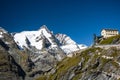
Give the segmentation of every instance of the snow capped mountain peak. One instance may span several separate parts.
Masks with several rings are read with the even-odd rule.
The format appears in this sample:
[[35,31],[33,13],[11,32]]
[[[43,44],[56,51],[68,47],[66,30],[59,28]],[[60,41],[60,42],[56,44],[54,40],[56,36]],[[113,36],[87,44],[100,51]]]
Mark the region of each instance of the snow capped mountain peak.
[[46,25],[42,25],[39,30],[40,31],[44,31],[42,30],[46,31],[51,34],[51,32],[47,27]]
[[59,40],[61,44],[65,45],[70,44],[75,44],[77,43],[73,41],[70,37],[65,34],[59,34],[61,33],[55,35],[58,40]]
[[75,51],[80,50],[80,49],[76,42],[71,39],[70,37],[65,34],[59,34],[61,33],[55,35],[56,37],[59,41],[62,46],[61,47],[64,51],[64,52],[68,54]]
[[40,29],[44,29],[48,30],[48,29],[46,25],[42,25],[40,28]]
[[43,48],[50,50],[48,49],[53,49],[53,50],[57,49],[57,50],[61,49],[62,50],[67,54],[68,54],[75,51],[80,50],[80,49],[79,45],[68,36],[65,34],[60,34],[60,33],[55,35],[48,29],[46,25],[43,25],[39,30],[35,31],[25,31],[18,33],[17,32],[14,36],[14,39],[17,44],[20,48],[24,48],[25,47],[29,49],[31,49],[33,47],[37,49],[38,50],[40,50],[45,49]]
[[44,44],[46,40],[48,44],[49,41],[49,44],[52,44],[48,47],[57,47],[57,46],[54,42],[54,40],[52,40],[53,36],[53,35],[44,24],[38,31],[24,31],[20,33],[16,33],[14,36],[14,39],[17,44],[22,48],[23,48],[23,46],[27,47],[28,49],[28,44],[26,42],[26,36],[27,38],[31,44],[31,46],[33,46],[39,50],[42,50],[40,49],[44,48]]

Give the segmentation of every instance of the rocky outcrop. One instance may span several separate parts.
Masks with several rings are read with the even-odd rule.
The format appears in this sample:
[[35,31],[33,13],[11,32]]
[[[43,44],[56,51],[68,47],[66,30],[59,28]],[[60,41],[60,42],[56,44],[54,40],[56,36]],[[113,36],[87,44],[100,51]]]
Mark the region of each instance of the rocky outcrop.
[[[119,58],[120,54],[118,53],[120,53],[120,49],[114,48],[113,47],[106,50],[104,49],[92,47],[92,48],[87,49],[82,52],[81,52],[75,56],[74,56],[71,58],[67,58],[65,59],[56,66],[56,73],[51,73],[51,76],[50,74],[44,75],[44,78],[45,80],[49,79],[47,80],[55,80],[53,79],[58,80],[119,80],[120,78],[120,65]],[[43,77],[39,77],[38,80],[41,80]]]
[[9,50],[9,46],[7,45],[0,39],[0,80],[24,80],[25,79],[25,75],[26,75],[24,71],[21,67],[9,53],[8,50]]

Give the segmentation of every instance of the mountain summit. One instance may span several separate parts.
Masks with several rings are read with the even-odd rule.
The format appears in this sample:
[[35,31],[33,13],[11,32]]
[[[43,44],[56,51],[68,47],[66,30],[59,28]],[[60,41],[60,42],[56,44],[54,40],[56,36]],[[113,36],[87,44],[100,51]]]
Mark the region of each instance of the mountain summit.
[[80,50],[82,48],[86,48],[86,46],[82,45],[81,46],[79,45],[68,36],[64,34],[54,34],[44,25],[39,29],[35,31],[23,31],[19,33],[10,33],[5,30],[6,29],[0,28],[0,79],[3,80],[32,80],[36,79],[39,75],[47,74],[48,73],[52,74],[56,72],[56,67],[60,61],[61,61],[67,57],[65,56],[71,57],[73,56],[73,52],[76,51]]
[[74,51],[80,50],[80,48],[76,42],[71,39],[71,38],[64,34],[58,34],[54,35],[47,27],[46,25],[43,25],[39,30],[35,31],[25,31],[18,33],[17,32],[14,36],[14,39],[18,46],[23,49],[25,47],[29,49],[32,47],[33,47],[38,50],[47,49],[47,50],[50,49],[54,49],[59,48],[63,50],[66,54],[68,54]]
[[[46,26],[42,26],[39,30],[35,31],[24,31],[20,33],[16,33],[14,36],[14,39],[16,43],[17,43],[20,48],[27,47],[25,48],[29,48],[29,46],[33,46],[37,49],[40,50],[45,47],[44,44],[46,42],[51,45],[48,45],[49,49],[51,46],[51,48],[56,47],[58,46],[54,43],[54,38],[52,41],[53,35],[49,30],[48,30]],[[29,44],[27,44],[26,39],[31,43]]]

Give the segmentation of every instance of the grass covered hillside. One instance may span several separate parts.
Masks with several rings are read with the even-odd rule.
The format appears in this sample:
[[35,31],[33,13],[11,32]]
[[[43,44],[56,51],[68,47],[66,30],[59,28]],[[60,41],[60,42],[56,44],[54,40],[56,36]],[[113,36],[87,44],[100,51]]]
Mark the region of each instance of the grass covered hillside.
[[42,75],[38,78],[35,80],[89,80],[87,79],[92,80],[120,80],[120,50],[119,50],[115,48],[111,48],[107,50],[105,50],[100,48],[96,48],[92,47],[94,48],[90,48],[82,52],[78,52],[77,55],[71,58],[66,58],[62,61],[57,64],[54,68],[53,70],[52,70],[48,73],[46,73]]
[[119,44],[120,42],[120,35],[118,35],[116,36],[110,37],[101,41],[100,44]]

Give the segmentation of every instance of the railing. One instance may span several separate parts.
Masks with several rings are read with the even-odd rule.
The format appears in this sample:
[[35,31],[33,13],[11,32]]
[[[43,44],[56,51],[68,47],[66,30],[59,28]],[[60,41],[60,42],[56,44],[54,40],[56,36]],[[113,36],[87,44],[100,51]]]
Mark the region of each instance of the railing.
[[112,44],[108,45],[97,45],[93,47],[98,47],[106,49],[113,47],[115,47],[119,49],[120,49],[120,44]]

